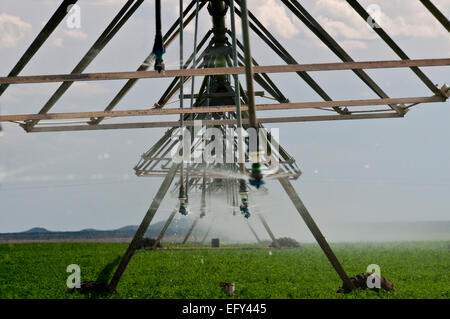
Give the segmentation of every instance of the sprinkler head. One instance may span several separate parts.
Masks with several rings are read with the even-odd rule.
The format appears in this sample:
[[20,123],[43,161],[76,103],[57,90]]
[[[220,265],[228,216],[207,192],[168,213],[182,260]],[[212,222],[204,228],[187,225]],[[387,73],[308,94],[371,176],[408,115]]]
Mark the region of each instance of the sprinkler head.
[[248,202],[245,200],[244,199],[241,206],[240,204],[240,210],[242,215],[244,215],[244,217],[248,218],[247,215],[250,216],[249,210],[248,207]]
[[156,72],[160,73],[165,70],[165,65],[162,58],[156,58],[154,67],[155,71],[158,71]]
[[250,177],[250,185],[254,186],[258,189],[259,189],[261,185],[265,184],[264,179],[263,181],[263,176],[261,172],[261,164],[259,163],[253,163],[252,166]]
[[165,69],[165,67],[163,61],[163,55],[165,52],[162,35],[158,33],[155,37],[155,40],[152,52],[155,56],[155,62],[154,69],[160,73]]
[[179,213],[183,215],[184,216],[188,215],[188,212],[185,206],[185,204],[180,204],[179,211]]
[[184,216],[188,215],[188,212],[186,206],[186,198],[182,198],[184,197],[180,198],[179,199],[180,203],[179,212],[181,214]]

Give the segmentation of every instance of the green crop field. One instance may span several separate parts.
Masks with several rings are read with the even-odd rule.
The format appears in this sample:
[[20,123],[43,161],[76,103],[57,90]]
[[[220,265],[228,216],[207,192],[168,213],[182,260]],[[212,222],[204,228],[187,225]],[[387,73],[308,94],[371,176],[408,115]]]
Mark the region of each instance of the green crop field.
[[228,298],[219,286],[220,281],[234,282],[236,286],[235,298],[449,298],[450,277],[449,273],[450,267],[449,241],[431,242],[355,244],[333,244],[334,251],[350,276],[365,272],[369,263],[381,266],[381,275],[392,281],[397,286],[394,292],[355,291],[347,295],[336,296],[335,292],[341,282],[319,247],[312,244],[303,245],[303,249],[265,250],[196,250],[138,251],[133,258],[118,287],[118,295],[84,295],[77,292],[70,294],[66,293],[67,265],[78,264],[81,268],[81,281],[108,280],[128,244],[108,243],[62,243],[0,244],[0,298]]

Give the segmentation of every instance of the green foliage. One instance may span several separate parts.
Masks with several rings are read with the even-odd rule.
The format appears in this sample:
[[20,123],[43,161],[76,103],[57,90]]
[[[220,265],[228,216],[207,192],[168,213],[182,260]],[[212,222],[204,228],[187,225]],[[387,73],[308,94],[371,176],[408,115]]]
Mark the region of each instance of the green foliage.
[[303,249],[263,250],[177,250],[137,251],[118,287],[118,295],[83,295],[76,292],[72,294],[66,294],[67,265],[78,264],[81,268],[81,281],[108,280],[121,255],[125,252],[128,244],[116,243],[65,243],[9,244],[0,245],[0,298],[209,298],[229,298],[219,286],[219,282],[233,282],[237,285],[234,298],[449,298],[450,279],[448,272],[450,262],[449,241],[433,242],[359,244],[333,244],[332,247],[350,276],[366,271],[368,264],[378,264],[381,268],[381,275],[392,281],[396,286],[395,292],[356,291],[346,295],[336,296],[335,292],[342,283],[319,247],[313,244],[302,244]]

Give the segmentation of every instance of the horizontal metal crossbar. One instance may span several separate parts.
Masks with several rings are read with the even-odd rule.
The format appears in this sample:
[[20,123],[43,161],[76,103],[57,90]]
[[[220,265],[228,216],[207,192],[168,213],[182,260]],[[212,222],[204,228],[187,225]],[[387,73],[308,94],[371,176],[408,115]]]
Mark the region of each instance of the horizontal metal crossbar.
[[[158,108],[133,110],[85,112],[56,113],[40,114],[28,114],[6,115],[0,116],[0,122],[11,121],[49,120],[56,119],[77,119],[81,118],[114,117],[123,117],[146,116],[184,114],[233,112],[237,109],[232,105],[228,106],[206,107],[182,108],[172,108],[164,109]],[[432,96],[430,97],[391,98],[383,99],[349,100],[335,101],[304,102],[294,103],[266,104],[256,105],[256,111],[280,110],[300,109],[343,106],[347,107],[398,104],[444,102],[445,98],[441,96]],[[249,106],[243,105],[241,111],[247,111]]]
[[[179,121],[170,121],[166,122],[121,123],[113,124],[88,125],[64,126],[35,127],[28,132],[50,132],[73,131],[107,130],[118,129],[132,129],[145,128],[168,127],[179,127]],[[401,118],[404,116],[394,112],[386,112],[388,113],[370,114],[331,115],[317,116],[287,117],[259,118],[258,121],[263,124],[270,123],[283,123],[300,122],[323,121],[346,120],[373,119]],[[203,120],[202,124],[207,126],[226,125],[234,125],[238,122],[233,119],[227,119],[223,120]],[[194,121],[185,121],[184,123],[185,127],[195,126]],[[248,124],[248,119],[243,119],[242,121],[243,125]]]
[[[44,75],[7,77],[0,77],[0,84],[44,83],[71,81],[89,81],[112,80],[137,79],[150,78],[167,78],[179,76],[201,76],[220,75],[245,74],[245,67],[221,67],[219,68],[185,69],[183,70],[167,70],[163,72],[151,71],[116,72],[96,73],[74,74]],[[260,66],[254,66],[254,73],[280,73],[310,71],[331,71],[344,70],[367,69],[396,68],[416,67],[420,66],[424,67],[439,66],[450,66],[450,58],[444,58],[440,59],[395,60],[382,61],[350,62],[307,64],[294,64],[282,65]]]

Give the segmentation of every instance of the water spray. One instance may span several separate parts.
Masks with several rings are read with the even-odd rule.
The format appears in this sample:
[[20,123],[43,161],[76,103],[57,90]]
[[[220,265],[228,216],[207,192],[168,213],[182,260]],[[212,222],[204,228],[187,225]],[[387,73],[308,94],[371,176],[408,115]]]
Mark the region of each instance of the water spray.
[[[250,185],[255,186],[258,190],[263,184],[264,186],[265,182],[263,179],[263,175],[261,171],[261,164],[259,161],[255,161],[257,162],[252,163],[252,167],[250,177]],[[259,158],[259,155],[256,156]]]
[[245,180],[241,180],[239,181],[240,191],[241,201],[240,210],[242,215],[247,219],[251,216],[248,206],[248,192],[247,185]]
[[202,187],[201,202],[201,211],[200,218],[202,218],[206,216],[206,168],[204,171],[202,183]]
[[182,183],[180,186],[179,200],[180,204],[179,209],[179,213],[183,215],[184,216],[188,215],[187,206],[187,197],[184,191],[184,187]]

